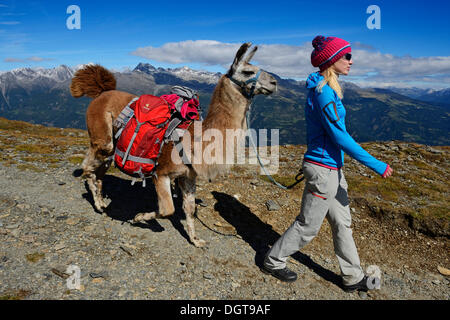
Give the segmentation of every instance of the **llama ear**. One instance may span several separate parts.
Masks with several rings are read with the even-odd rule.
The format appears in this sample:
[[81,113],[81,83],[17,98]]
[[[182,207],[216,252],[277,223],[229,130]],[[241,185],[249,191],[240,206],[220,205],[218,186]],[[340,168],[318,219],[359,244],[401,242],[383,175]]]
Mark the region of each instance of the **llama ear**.
[[258,48],[256,45],[252,50],[246,57],[244,61],[247,63],[249,63],[255,54]]
[[234,73],[238,66],[240,64],[243,57],[247,51],[249,47],[251,47],[252,43],[248,42],[242,45],[237,52],[234,60],[232,66],[231,66],[229,71],[228,74],[231,75]]

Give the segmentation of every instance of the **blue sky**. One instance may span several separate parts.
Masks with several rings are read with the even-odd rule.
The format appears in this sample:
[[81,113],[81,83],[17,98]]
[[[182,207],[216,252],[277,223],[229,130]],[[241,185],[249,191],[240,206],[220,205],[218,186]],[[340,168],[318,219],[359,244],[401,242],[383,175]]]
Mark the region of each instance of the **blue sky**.
[[[116,69],[133,68],[140,62],[148,62],[156,66],[169,67],[189,66],[193,68],[224,72],[226,67],[232,62],[234,48],[247,40],[261,46],[254,60],[266,69],[285,77],[301,79],[314,70],[309,64],[309,55],[312,49],[311,42],[315,35],[337,36],[351,42],[354,54],[354,64],[350,80],[372,86],[385,86],[391,84],[401,86],[450,87],[450,41],[448,37],[450,26],[448,1],[313,1],[233,1],[94,1],[77,0],[67,1],[32,1],[0,0],[0,71],[24,67],[53,67],[63,64],[71,66],[92,62]],[[67,30],[66,21],[70,15],[66,12],[68,5],[78,5],[81,11],[81,30]],[[372,4],[378,5],[381,11],[381,29],[369,30],[365,24],[370,15],[365,10]]]

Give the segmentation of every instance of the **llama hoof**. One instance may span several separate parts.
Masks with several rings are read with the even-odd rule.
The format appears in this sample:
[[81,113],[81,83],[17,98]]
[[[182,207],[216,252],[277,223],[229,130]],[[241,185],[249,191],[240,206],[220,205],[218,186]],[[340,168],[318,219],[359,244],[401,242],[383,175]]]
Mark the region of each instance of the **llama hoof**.
[[105,208],[108,206],[104,205],[106,204],[100,205],[96,203],[95,206],[94,204],[96,210],[101,213],[103,213]]
[[154,212],[150,212],[152,213],[141,213],[137,214],[133,220],[131,221],[134,223],[144,223],[147,221],[148,221],[152,220],[156,218],[156,213]]
[[98,197],[96,200],[95,198],[94,204],[95,208],[100,212],[104,212],[104,209],[106,209],[107,205],[104,201],[104,200],[100,198],[100,200]]
[[206,241],[198,238],[194,238],[193,240],[192,238],[192,241],[194,245],[195,246],[199,248],[201,248],[205,246],[206,245]]
[[144,214],[142,213],[140,213],[136,215],[131,221],[131,223],[135,224],[140,223],[145,223],[145,219],[144,221],[143,216]]

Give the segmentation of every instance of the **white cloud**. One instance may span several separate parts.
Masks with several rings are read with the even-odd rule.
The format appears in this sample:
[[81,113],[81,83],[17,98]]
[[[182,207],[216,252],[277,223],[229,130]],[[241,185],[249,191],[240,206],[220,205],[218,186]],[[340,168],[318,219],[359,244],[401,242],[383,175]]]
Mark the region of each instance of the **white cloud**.
[[223,65],[231,62],[240,44],[221,43],[221,42],[210,40],[199,40],[195,41],[189,40],[187,41],[167,43],[160,47],[150,47],[139,48],[131,54],[157,61],[176,64],[185,63],[201,63],[205,65]]
[[12,58],[6,58],[5,57],[4,62],[11,63],[23,62],[25,61],[24,59]]
[[[353,47],[353,65],[348,79],[357,82],[380,83],[380,87],[385,83],[400,83],[404,85],[410,82],[424,82],[429,84],[446,82],[449,87],[448,79],[450,75],[450,56],[417,57],[405,56],[397,56],[377,51],[373,47],[357,42]],[[242,43],[226,43],[210,40],[187,41],[166,43],[160,47],[146,47],[135,50],[132,54],[141,57],[165,63],[179,64],[198,63],[208,66],[219,65],[226,69],[230,66],[237,50]],[[310,58],[312,50],[311,43],[305,43],[299,46],[278,44],[261,44],[253,60],[264,69],[283,77],[303,79],[310,73],[318,69],[311,67]]]
[[372,51],[376,50],[375,47],[359,42],[353,42],[352,44],[352,48],[355,49],[364,49]]
[[32,57],[27,58],[28,61],[37,62],[46,61],[50,61],[55,60],[50,58],[45,58],[34,56]]
[[21,23],[18,21],[2,21],[4,22],[0,22],[0,25],[17,25]]
[[[218,65],[226,69],[230,66],[241,43],[226,43],[210,40],[199,40],[195,41],[190,40],[179,42],[167,43],[160,47],[149,47],[139,48],[130,54],[148,59],[166,63],[180,64],[183,63],[199,63],[208,66]],[[304,61],[305,55],[310,55],[310,50],[300,46],[278,45],[261,45],[253,60],[255,61],[265,69],[281,76],[294,77],[305,73],[305,69],[311,71],[314,69],[309,65],[309,60]]]
[[10,58],[12,57],[6,58],[5,57],[4,62],[11,63],[15,63],[34,62],[51,61],[55,60],[50,58],[45,58],[34,56],[33,57],[25,58],[26,59],[18,58]]

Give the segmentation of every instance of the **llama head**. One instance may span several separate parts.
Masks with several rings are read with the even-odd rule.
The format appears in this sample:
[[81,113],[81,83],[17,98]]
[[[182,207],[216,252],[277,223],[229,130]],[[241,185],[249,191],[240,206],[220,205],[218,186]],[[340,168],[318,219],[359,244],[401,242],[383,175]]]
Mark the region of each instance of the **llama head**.
[[228,78],[240,87],[242,93],[248,97],[259,94],[269,95],[275,91],[277,87],[277,81],[273,76],[254,65],[250,64],[250,60],[252,59],[258,48],[256,45],[247,55],[245,55],[252,44],[250,43],[244,43],[237,52],[234,60],[227,74]]

